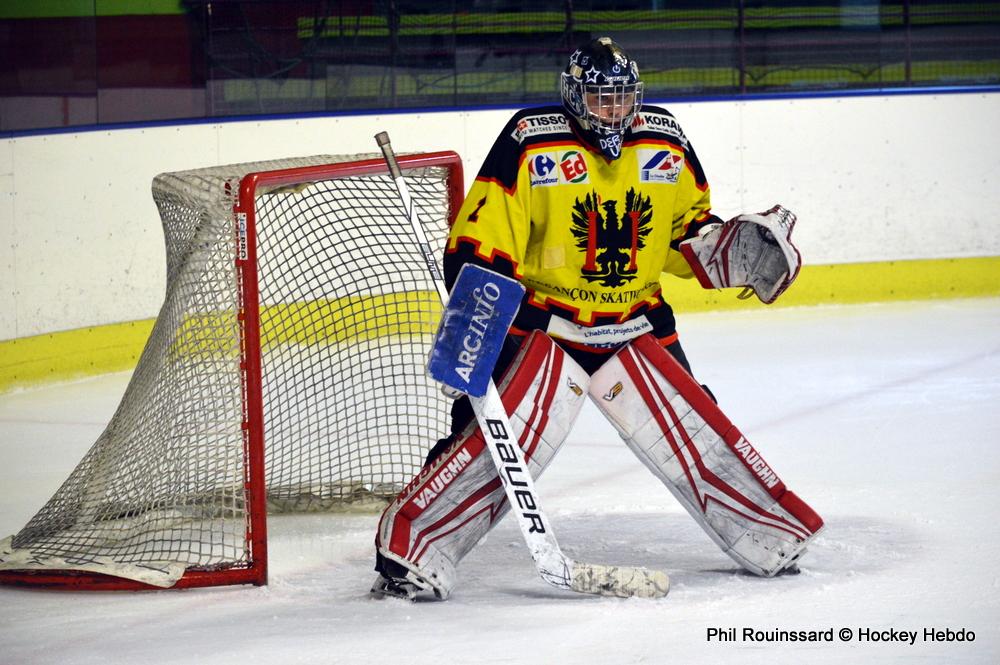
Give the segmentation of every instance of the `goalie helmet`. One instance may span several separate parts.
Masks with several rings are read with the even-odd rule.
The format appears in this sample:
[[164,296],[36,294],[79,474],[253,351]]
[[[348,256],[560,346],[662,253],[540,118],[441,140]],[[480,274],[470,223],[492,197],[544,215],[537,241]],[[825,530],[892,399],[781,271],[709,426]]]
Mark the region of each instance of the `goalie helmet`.
[[561,98],[566,111],[577,121],[589,142],[612,161],[620,156],[624,134],[631,124],[642,104],[643,84],[640,80],[637,63],[630,58],[621,47],[607,36],[592,41],[572,54],[566,69],[561,76]]

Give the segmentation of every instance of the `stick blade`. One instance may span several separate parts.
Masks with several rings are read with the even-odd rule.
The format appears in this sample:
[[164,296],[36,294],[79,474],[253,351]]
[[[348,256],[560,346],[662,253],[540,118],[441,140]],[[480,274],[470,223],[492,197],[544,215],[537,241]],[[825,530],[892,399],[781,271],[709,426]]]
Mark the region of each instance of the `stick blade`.
[[633,597],[654,599],[664,597],[669,593],[670,583],[668,575],[664,572],[642,568],[593,564],[583,564],[576,562],[572,569],[571,589],[577,592],[624,598]]

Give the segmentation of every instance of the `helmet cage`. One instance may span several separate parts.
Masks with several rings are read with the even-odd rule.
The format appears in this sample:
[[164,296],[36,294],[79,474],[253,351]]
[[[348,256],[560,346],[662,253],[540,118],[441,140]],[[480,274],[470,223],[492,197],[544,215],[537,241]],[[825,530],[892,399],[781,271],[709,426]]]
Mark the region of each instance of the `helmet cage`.
[[586,119],[590,128],[602,133],[619,133],[630,127],[642,104],[643,90],[643,82],[603,85],[584,84],[582,88]]

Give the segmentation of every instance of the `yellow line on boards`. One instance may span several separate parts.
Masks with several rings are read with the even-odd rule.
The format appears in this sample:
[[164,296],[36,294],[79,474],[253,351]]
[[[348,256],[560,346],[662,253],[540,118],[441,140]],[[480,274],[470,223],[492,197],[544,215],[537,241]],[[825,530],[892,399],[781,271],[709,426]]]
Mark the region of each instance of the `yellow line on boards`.
[[[1000,296],[1000,257],[920,260],[805,266],[793,286],[772,306],[777,307],[993,296]],[[153,320],[140,320],[0,341],[0,392],[52,382],[133,369],[152,330]],[[677,313],[760,308],[765,307],[755,297],[740,301],[736,296],[739,290],[711,291],[702,289],[696,281],[664,276],[662,280],[665,296]],[[413,305],[420,304],[423,297],[411,295],[393,298],[400,320],[389,326],[390,334],[409,334],[433,330],[434,326],[428,317],[436,313]],[[310,311],[306,321],[323,318],[318,313],[334,314],[348,333],[369,337],[374,333],[362,319],[353,320],[357,312],[366,308],[358,303],[345,301],[297,307]],[[343,338],[343,330],[335,335],[327,333],[326,338],[292,339],[294,343],[333,343]]]
[[148,319],[79,329],[0,341],[0,392],[50,382],[71,380],[106,373],[134,369],[155,321]]
[[[913,300],[980,297],[1000,295],[1000,257],[919,260],[804,266],[795,282],[771,307],[806,306]],[[677,313],[767,307],[754,297],[739,301],[736,289],[717,291],[702,289],[696,280],[684,280],[665,275],[661,280],[666,298]]]

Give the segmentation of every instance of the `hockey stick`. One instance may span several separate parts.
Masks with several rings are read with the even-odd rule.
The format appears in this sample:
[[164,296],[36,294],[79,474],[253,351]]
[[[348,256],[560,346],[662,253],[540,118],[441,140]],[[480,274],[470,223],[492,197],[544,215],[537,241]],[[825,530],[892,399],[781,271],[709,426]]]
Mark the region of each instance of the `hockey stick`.
[[[669,592],[669,578],[665,573],[638,567],[615,566],[577,562],[564,555],[557,542],[548,518],[542,509],[521,448],[513,438],[513,430],[495,385],[491,379],[484,397],[469,396],[477,420],[511,507],[540,576],[548,583],[558,588],[605,596],[659,598]],[[443,304],[447,303],[449,295],[432,249],[411,198],[386,132],[380,132],[375,138],[384,156],[404,210],[414,232],[427,267]],[[531,518],[521,510],[521,505],[532,505]]]

